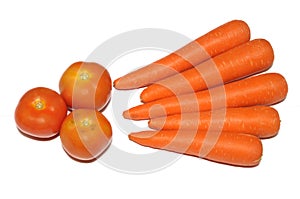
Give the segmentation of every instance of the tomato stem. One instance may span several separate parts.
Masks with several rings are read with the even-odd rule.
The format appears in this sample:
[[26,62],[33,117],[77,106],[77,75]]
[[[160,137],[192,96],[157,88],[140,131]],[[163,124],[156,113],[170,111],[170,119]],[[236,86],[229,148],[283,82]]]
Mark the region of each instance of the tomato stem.
[[85,80],[89,79],[89,74],[86,72],[84,72],[80,74],[80,78],[81,80]]
[[90,120],[86,118],[87,119],[82,120],[82,125],[85,126],[89,126],[90,124]]
[[45,109],[45,103],[40,99],[38,99],[34,101],[33,104],[34,108],[38,110],[42,110]]

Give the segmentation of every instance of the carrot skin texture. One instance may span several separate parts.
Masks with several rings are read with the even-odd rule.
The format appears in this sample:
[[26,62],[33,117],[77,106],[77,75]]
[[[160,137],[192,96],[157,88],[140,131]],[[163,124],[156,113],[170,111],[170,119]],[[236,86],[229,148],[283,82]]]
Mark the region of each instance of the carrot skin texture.
[[211,89],[189,94],[166,98],[143,104],[131,108],[123,112],[123,117],[128,118],[126,119],[140,120],[188,112],[192,112],[212,110],[234,107],[243,107],[259,105],[271,105],[282,101],[286,98],[288,90],[288,86],[284,77],[278,73],[267,73],[244,79]]
[[144,89],[140,96],[142,102],[148,102],[163,98],[202,90],[222,84],[237,80],[255,74],[268,70],[272,65],[274,58],[274,52],[270,43],[264,39],[256,39],[240,45],[223,53],[216,56],[211,59],[201,63],[195,67],[159,81]]
[[[159,131],[143,131],[129,134],[129,139],[141,145],[153,148],[171,151],[176,153],[185,154],[198,157],[217,162],[236,166],[249,167],[257,166],[261,160],[263,149],[261,141],[258,137],[247,134],[240,134],[225,132],[227,133],[221,132],[216,139],[208,139],[207,134],[204,132],[182,131],[163,130]],[[211,147],[207,151],[203,153],[205,147]]]
[[114,81],[114,87],[117,89],[133,89],[143,87],[153,83],[159,80],[190,68],[208,59],[228,50],[245,42],[249,41],[250,37],[250,30],[248,25],[244,21],[240,20],[234,20],[224,24],[220,26],[191,42],[174,52],[165,57],[158,60],[144,67],[130,73],[119,78]]
[[210,129],[215,127],[220,128],[224,131],[234,133],[244,133],[253,135],[257,136],[261,138],[267,138],[274,137],[278,133],[280,126],[280,119],[278,111],[274,108],[267,106],[255,106],[251,107],[234,108],[220,109],[213,112],[211,111],[207,111],[192,113],[187,113],[172,115],[165,117],[154,118],[149,120],[148,126],[153,129],[158,130],[176,130],[180,129],[185,130],[197,130],[206,131]]

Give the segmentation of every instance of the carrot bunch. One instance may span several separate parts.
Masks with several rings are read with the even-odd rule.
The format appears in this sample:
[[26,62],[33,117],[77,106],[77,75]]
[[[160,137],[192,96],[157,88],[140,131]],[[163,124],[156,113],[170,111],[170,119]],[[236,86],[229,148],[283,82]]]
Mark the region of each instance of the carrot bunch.
[[278,111],[272,106],[284,100],[287,96],[288,86],[284,77],[278,73],[269,73],[265,72],[272,66],[274,59],[274,53],[271,44],[265,39],[256,39],[250,40],[250,29],[244,21],[238,20],[233,20],[222,25],[191,42],[182,48],[159,60],[115,80],[114,87],[118,89],[133,89],[145,87],[140,96],[142,103],[123,112],[124,118],[135,120],[149,120],[148,124],[152,130],[140,132],[129,133],[129,139],[141,145],[199,157],[213,161],[238,166],[255,166],[259,164],[263,151],[261,139],[274,137],[278,133],[280,126],[280,119]]

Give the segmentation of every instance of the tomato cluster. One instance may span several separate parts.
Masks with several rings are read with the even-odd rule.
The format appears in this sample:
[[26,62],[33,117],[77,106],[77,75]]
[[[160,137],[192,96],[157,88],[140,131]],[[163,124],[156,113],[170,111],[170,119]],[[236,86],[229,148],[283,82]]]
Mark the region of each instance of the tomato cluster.
[[15,110],[15,119],[18,129],[24,134],[36,139],[50,139],[59,136],[64,149],[72,158],[83,161],[90,161],[96,159],[109,146],[112,136],[112,129],[110,123],[105,116],[101,112],[109,101],[112,87],[112,84],[109,72],[104,67],[97,63],[93,62],[76,62],[69,66],[62,75],[59,82],[59,93],[49,88],[43,87],[36,87],[26,92],[21,98]]

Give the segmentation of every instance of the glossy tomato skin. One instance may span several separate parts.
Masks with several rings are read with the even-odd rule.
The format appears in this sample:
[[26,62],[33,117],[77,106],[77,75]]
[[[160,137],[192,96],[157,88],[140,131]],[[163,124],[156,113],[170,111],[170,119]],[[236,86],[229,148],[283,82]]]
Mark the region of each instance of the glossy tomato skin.
[[66,104],[61,96],[56,92],[48,88],[42,87],[38,87],[30,90],[25,93],[21,98],[15,110],[15,121],[19,130],[25,134],[37,138],[49,138],[57,135],[60,129],[62,123],[67,114],[67,108]]
[[99,110],[103,109],[110,99],[112,87],[112,83],[110,75],[108,71],[101,65],[97,63],[93,62],[75,62],[68,67],[62,75],[59,84],[59,89],[62,96],[66,102],[68,107],[73,110],[74,109],[94,109]]
[[89,161],[94,160],[102,154],[111,142],[112,136],[112,130],[111,126],[109,122],[104,115],[96,110],[88,109],[75,109],[66,117],[61,127],[60,134],[60,138],[64,149],[69,155],[75,159],[82,161]]

